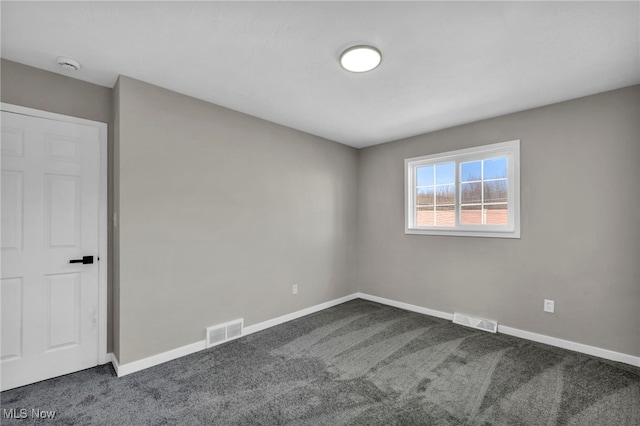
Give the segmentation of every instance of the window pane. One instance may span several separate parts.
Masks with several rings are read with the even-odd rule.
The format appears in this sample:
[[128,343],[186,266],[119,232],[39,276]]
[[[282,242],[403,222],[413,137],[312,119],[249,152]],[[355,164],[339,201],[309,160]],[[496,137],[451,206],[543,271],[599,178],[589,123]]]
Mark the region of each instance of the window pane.
[[444,226],[451,227],[455,226],[455,206],[436,206],[436,210],[435,225],[438,226]]
[[416,212],[416,226],[433,226],[435,217],[433,207],[417,207]]
[[508,224],[508,210],[506,204],[501,204],[497,205],[493,205],[485,206],[484,214],[485,216],[485,224],[503,225]]
[[482,192],[481,190],[482,186],[481,182],[476,182],[472,183],[463,183],[460,185],[462,204],[479,203],[482,201]]
[[461,168],[461,182],[465,182],[469,181],[480,180],[481,178],[481,161],[475,161],[473,162],[462,163]]
[[436,184],[453,184],[455,175],[455,163],[444,163],[436,165]]
[[468,235],[484,237],[520,238],[520,209],[513,203],[520,198],[519,140],[499,143],[405,159],[406,176],[404,180],[406,233],[426,235]]
[[454,185],[445,185],[436,187],[436,205],[449,204],[455,204],[455,189]]
[[461,206],[460,220],[461,224],[482,224],[482,206]]
[[416,186],[428,186],[434,184],[434,166],[418,167],[416,169]]
[[507,202],[508,193],[507,178],[499,180],[484,182],[484,203],[495,202]]
[[416,192],[416,205],[434,205],[434,187],[426,187],[424,188],[418,188]]
[[493,159],[484,160],[484,179],[507,178],[507,158],[505,157]]

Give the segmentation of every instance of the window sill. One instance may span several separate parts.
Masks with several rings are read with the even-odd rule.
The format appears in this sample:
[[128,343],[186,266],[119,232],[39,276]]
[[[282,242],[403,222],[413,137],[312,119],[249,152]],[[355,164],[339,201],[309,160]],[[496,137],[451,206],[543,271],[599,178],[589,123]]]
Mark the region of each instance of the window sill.
[[422,229],[405,229],[405,234],[410,235],[429,235],[452,236],[477,237],[501,238],[520,239],[520,234],[519,230],[513,231],[474,231],[456,230]]

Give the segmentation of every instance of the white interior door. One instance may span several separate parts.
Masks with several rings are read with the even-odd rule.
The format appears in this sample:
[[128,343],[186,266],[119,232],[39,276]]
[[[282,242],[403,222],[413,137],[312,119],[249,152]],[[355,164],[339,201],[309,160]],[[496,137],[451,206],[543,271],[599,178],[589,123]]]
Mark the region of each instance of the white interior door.
[[[1,300],[1,388],[5,390],[98,365],[99,335],[98,319],[99,309],[99,275],[97,261],[99,242],[100,172],[100,134],[96,127],[39,118],[2,111],[1,239],[2,263],[0,296]],[[69,263],[84,256],[93,256],[93,263]]]

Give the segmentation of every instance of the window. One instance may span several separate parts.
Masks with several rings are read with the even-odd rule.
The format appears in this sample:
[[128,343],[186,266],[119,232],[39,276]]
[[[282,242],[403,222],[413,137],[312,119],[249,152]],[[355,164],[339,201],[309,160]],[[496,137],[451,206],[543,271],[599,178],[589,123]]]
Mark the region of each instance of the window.
[[519,140],[511,141],[438,154],[405,159],[405,221],[405,234],[448,235],[514,238],[520,238],[519,217]]

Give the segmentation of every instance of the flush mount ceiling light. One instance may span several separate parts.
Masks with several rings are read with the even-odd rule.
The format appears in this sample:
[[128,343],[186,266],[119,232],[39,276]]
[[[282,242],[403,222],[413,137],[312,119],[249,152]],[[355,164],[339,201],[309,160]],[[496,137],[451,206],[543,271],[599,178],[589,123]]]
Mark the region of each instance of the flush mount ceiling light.
[[375,69],[381,62],[381,54],[379,50],[373,46],[360,45],[347,48],[340,56],[340,63],[343,68],[348,71],[357,73],[366,72]]

